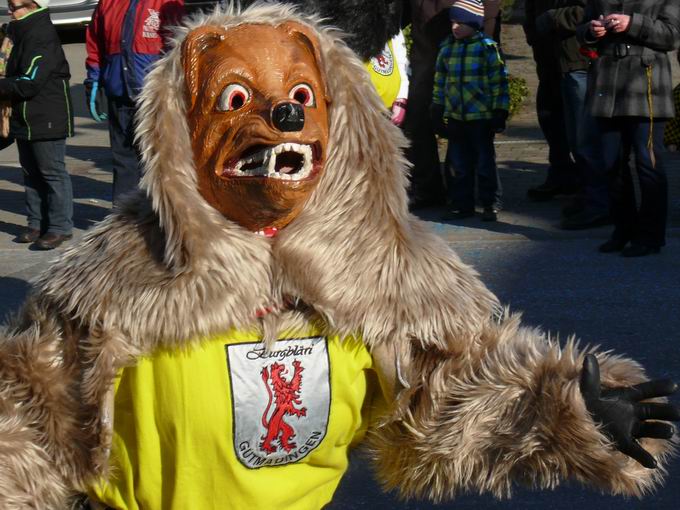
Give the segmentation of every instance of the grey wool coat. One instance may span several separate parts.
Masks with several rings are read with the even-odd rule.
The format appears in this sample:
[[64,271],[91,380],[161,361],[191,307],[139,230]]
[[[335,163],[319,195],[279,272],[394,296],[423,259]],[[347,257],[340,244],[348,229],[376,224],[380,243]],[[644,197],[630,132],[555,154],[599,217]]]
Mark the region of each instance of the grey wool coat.
[[[595,48],[600,56],[592,62],[589,73],[588,102],[591,114],[597,117],[641,116],[649,118],[652,112],[655,119],[674,117],[670,63],[668,53],[680,46],[680,3],[676,0],[591,0],[586,7],[585,24],[579,27],[578,36],[580,41]],[[590,33],[588,21],[616,13],[622,13],[632,16],[628,32],[621,34],[608,34],[599,41],[595,41]],[[651,85],[649,80],[648,67],[651,71]],[[620,56],[614,55],[618,46]]]

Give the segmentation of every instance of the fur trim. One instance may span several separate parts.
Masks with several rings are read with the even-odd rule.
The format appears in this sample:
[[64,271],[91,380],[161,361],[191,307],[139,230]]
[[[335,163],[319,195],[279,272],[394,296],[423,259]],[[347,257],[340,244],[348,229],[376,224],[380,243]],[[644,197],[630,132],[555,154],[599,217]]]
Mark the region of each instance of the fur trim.
[[[578,381],[584,357],[591,349],[579,350],[572,338],[563,349],[537,330],[519,327],[519,316],[514,316],[496,324],[488,324],[478,344],[462,358],[447,358],[431,349],[414,354],[414,371],[422,375],[408,396],[402,396],[403,420],[386,423],[374,430],[369,440],[380,478],[387,489],[397,490],[404,498],[430,497],[437,502],[450,499],[461,493],[491,492],[498,498],[510,497],[513,483],[518,482],[534,488],[551,489],[570,478],[615,495],[641,496],[652,491],[666,476],[665,466],[675,447],[667,441],[644,439],[640,443],[659,460],[659,469],[649,470],[615,450],[591,419],[580,393]],[[645,380],[642,369],[632,360],[599,353],[602,381],[605,386],[619,386],[636,384]]]

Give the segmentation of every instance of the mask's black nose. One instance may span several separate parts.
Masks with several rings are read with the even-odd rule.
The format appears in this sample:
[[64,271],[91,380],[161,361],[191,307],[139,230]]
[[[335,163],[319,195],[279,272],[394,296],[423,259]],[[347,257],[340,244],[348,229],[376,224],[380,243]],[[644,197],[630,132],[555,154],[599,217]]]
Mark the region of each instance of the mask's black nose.
[[275,127],[281,131],[288,132],[294,132],[301,131],[304,126],[305,119],[303,106],[297,103],[289,102],[276,105],[272,112],[272,120]]

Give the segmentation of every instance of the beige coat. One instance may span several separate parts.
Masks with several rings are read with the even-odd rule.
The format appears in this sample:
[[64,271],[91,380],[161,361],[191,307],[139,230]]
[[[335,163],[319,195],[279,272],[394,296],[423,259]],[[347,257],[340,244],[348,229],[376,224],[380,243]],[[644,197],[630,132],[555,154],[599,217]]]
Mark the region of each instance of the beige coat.
[[[43,274],[8,335],[0,339],[0,509],[65,508],[70,497],[107,473],[112,421],[112,384],[117,371],[161,346],[177,348],[231,328],[260,327],[267,342],[299,319],[315,320],[330,334],[360,333],[381,369],[382,384],[394,394],[388,414],[372,427],[368,442],[382,483],[404,495],[441,501],[467,491],[488,491],[499,496],[510,496],[513,481],[547,489],[571,478],[614,494],[642,495],[660,483],[665,470],[648,470],[614,450],[590,418],[577,385],[585,350],[570,342],[562,346],[538,330],[521,326],[519,316],[508,316],[471,268],[407,211],[407,163],[400,152],[407,142],[386,117],[363,66],[333,31],[322,28],[313,18],[302,18],[319,36],[331,104],[329,154],[322,180],[299,217],[272,240],[257,236],[219,215],[198,194],[187,122],[180,44],[190,30],[208,24],[230,27],[242,23],[277,23],[298,18],[289,7],[256,7],[241,14],[231,10],[196,19],[177,32],[174,46],[149,75],[141,100],[139,134],[146,170],[140,192],[88,233]],[[646,379],[639,365],[625,358],[599,352],[603,381],[608,385],[636,383]],[[285,294],[306,305],[305,312],[274,312],[258,322],[253,311],[281,301]],[[670,448],[660,440],[642,441],[663,465]]]

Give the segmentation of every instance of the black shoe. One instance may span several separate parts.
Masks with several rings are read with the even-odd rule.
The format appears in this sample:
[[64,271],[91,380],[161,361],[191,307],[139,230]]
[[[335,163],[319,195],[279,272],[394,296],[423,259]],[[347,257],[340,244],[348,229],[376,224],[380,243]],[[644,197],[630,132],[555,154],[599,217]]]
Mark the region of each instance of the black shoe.
[[432,207],[436,207],[444,205],[445,201],[443,199],[428,197],[412,197],[409,202],[409,210],[414,211]]
[[447,221],[458,220],[468,218],[474,216],[475,212],[474,210],[462,209],[455,209],[449,211],[442,215],[441,220]]
[[637,257],[646,256],[652,254],[656,254],[660,252],[660,247],[653,247],[641,244],[631,244],[631,245],[623,249],[621,253],[622,257]]
[[579,213],[574,214],[563,219],[560,225],[561,228],[567,230],[580,230],[597,227],[609,224],[612,222],[608,214],[604,213],[597,213],[585,210],[584,210]]
[[614,239],[612,238],[607,241],[598,247],[598,251],[602,253],[609,253],[618,252],[622,251],[628,242],[628,241],[624,240]]
[[532,200],[537,202],[544,201],[548,201],[558,196],[565,195],[574,195],[580,191],[580,187],[577,185],[562,185],[562,186],[549,183],[544,183],[544,184],[527,190],[527,197]]
[[534,201],[547,201],[552,199],[560,192],[560,187],[546,182],[546,183],[527,190],[527,197]]
[[36,240],[32,247],[38,250],[50,250],[54,249],[58,247],[66,241],[72,238],[72,234],[57,234],[48,232]]
[[32,243],[36,241],[40,236],[40,231],[36,229],[27,228],[15,238],[15,242],[20,243]]
[[489,222],[493,222],[497,221],[498,217],[498,209],[497,209],[493,207],[484,207],[481,218],[483,222],[484,221]]

